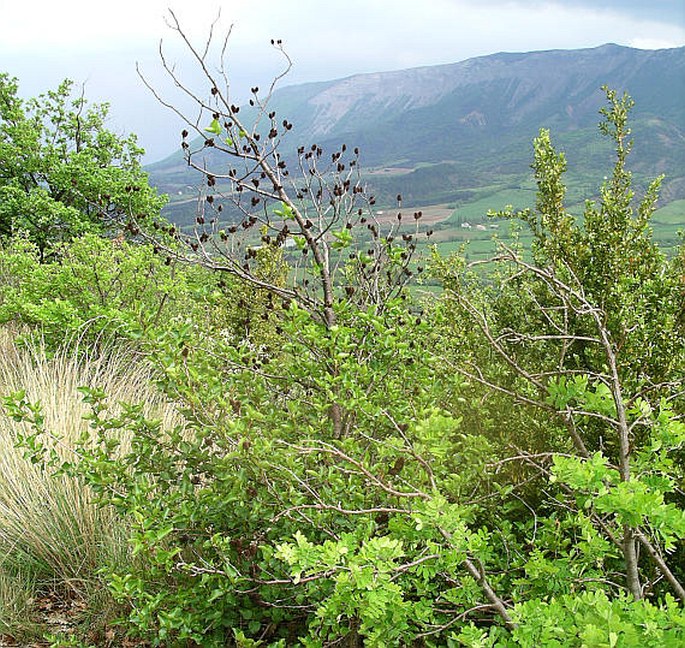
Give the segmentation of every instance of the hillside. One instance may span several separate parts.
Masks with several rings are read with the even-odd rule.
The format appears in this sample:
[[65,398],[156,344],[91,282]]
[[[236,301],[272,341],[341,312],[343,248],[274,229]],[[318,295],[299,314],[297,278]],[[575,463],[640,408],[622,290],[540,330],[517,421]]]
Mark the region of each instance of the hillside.
[[[648,51],[606,44],[592,49],[522,53],[501,53],[452,64],[356,76],[328,82],[284,87],[276,92],[271,106],[295,125],[289,136],[289,151],[314,142],[328,150],[345,143],[360,147],[369,182],[380,197],[379,204],[401,190],[407,205],[451,204],[466,205],[487,195],[487,188],[525,188],[531,157],[531,140],[543,126],[551,129],[556,146],[567,151],[572,199],[580,201],[596,194],[596,178],[607,174],[612,150],[597,134],[598,111],[603,104],[602,84],[630,94],[636,103],[632,119],[635,142],[631,163],[639,189],[647,178],[666,173],[663,195],[664,204],[685,197],[685,48]],[[178,190],[197,183],[184,164],[180,152],[149,167],[152,182],[178,199]],[[168,211],[173,219],[183,221],[190,202],[179,202]]]

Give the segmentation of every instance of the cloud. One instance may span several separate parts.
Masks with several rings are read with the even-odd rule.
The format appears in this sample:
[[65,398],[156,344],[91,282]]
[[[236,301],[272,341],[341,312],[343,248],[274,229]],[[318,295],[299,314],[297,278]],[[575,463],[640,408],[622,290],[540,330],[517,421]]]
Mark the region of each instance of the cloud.
[[3,2],[0,59],[5,70],[19,77],[24,94],[34,94],[55,86],[64,76],[86,83],[85,95],[94,100],[110,100],[117,128],[139,132],[153,159],[167,153],[172,117],[156,104],[135,74],[135,61],[141,62],[147,75],[165,88],[157,60],[157,46],[162,37],[170,60],[187,80],[197,79],[186,50],[164,23],[167,6],[172,5],[192,41],[202,50],[210,26],[222,7],[219,30],[234,26],[226,59],[237,101],[244,100],[251,84],[263,86],[282,69],[283,61],[269,44],[271,38],[282,38],[295,65],[286,83],[331,79],[361,73],[454,62],[500,51],[523,51],[593,47],[609,42],[644,48],[685,45],[685,18],[682,0],[603,0],[417,0],[349,0],[323,3],[318,0],[193,0],[120,0],[104,3],[80,0],[34,0],[30,6],[17,2]]

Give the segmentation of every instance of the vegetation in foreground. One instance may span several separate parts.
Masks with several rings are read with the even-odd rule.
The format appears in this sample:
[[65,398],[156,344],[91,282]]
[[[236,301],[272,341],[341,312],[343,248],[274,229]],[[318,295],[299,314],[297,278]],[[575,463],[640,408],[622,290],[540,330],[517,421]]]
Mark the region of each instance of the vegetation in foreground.
[[[0,616],[6,633],[25,632],[36,594],[58,591],[85,602],[80,627],[52,645],[122,645],[133,640],[159,646],[678,646],[685,642],[683,466],[684,255],[668,260],[653,241],[650,226],[660,179],[636,202],[627,170],[630,100],[609,90],[600,128],[616,148],[616,165],[579,223],[565,209],[564,161],[543,129],[535,142],[536,208],[502,216],[516,219],[533,240],[531,253],[503,245],[491,262],[470,267],[461,255],[415,260],[417,230],[397,222],[382,228],[342,149],[327,167],[319,149],[300,152],[306,182],[287,189],[277,143],[286,130],[254,93],[271,133],[267,138],[241,121],[212,76],[204,146],[222,149],[244,221],[223,225],[213,169],[204,169],[208,189],[195,231],[188,239],[163,223],[150,232],[134,219],[128,224],[135,243],[89,236],[47,248],[17,234],[2,249],[1,316],[26,349],[4,353],[3,461],[9,465],[0,482],[0,541],[8,558],[0,566]],[[66,373],[79,384],[86,415],[32,385],[64,386]],[[408,280],[427,273],[440,282],[442,293],[428,304],[413,301]],[[81,345],[66,353],[61,342],[71,335]],[[106,600],[90,594],[102,582],[108,587]],[[129,291],[139,275],[158,278]],[[30,351],[43,334],[46,355]],[[99,614],[102,633],[88,635]],[[197,152],[185,148],[191,165]]]

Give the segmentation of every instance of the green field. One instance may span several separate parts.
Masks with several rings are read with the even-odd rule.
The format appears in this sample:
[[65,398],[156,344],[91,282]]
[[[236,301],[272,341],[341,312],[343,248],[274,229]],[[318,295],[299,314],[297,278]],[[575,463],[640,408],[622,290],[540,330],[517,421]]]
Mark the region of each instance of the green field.
[[[467,191],[476,198],[462,203],[456,202],[450,203],[446,206],[452,209],[451,215],[424,227],[434,229],[434,234],[428,243],[436,246],[441,254],[450,254],[463,249],[468,260],[484,259],[496,251],[496,241],[511,242],[511,222],[487,215],[511,207],[516,211],[535,206],[536,188],[532,177],[505,184],[471,188]],[[667,255],[673,254],[681,240],[679,234],[685,227],[685,199],[671,202],[655,211],[652,220],[655,239]],[[191,229],[196,209],[196,202],[186,196],[182,198],[173,196],[168,218]],[[591,197],[591,185],[588,179],[576,178],[568,191],[568,211],[582,218],[585,198]],[[429,212],[439,206],[426,204],[415,208]],[[531,238],[523,232],[520,241],[527,247]],[[427,245],[423,241],[419,250],[427,250]],[[385,206],[384,210],[391,211],[391,207]]]

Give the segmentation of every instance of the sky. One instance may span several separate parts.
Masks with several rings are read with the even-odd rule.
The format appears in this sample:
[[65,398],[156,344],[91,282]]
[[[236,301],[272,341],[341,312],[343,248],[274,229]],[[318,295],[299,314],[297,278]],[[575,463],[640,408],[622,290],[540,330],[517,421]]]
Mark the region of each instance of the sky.
[[264,86],[283,69],[283,59],[269,41],[281,38],[294,66],[282,85],[339,78],[355,74],[455,62],[492,53],[594,47],[610,42],[646,50],[685,46],[685,0],[221,0],[33,0],[25,3],[14,0],[0,0],[0,70],[18,78],[22,97],[34,96],[57,86],[64,78],[73,79],[90,101],[111,103],[110,129],[121,134],[135,132],[146,151],[145,162],[161,159],[177,148],[178,118],[158,103],[137,75],[136,65],[168,101],[183,107],[183,97],[168,83],[159,63],[160,40],[167,60],[191,87],[199,82],[198,75],[183,44],[167,23],[171,7],[192,42],[202,49],[211,25],[216,19],[215,34],[222,35],[232,27],[226,58],[235,104],[246,101],[251,85]]

